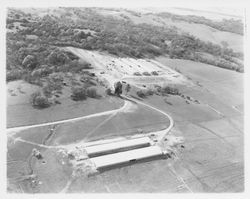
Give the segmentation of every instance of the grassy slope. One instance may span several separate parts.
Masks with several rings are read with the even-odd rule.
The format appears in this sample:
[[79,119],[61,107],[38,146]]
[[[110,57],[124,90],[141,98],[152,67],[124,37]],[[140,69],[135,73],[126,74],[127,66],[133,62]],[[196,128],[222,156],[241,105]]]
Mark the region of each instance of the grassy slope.
[[[54,105],[48,108],[44,109],[37,109],[33,108],[29,100],[32,93],[40,89],[39,87],[26,83],[22,81],[14,81],[7,84],[9,90],[12,90],[12,92],[9,91],[7,97],[8,106],[7,107],[7,127],[11,127],[27,125],[42,123],[60,120],[73,118],[95,113],[119,108],[123,104],[122,100],[109,97],[102,97],[102,99],[97,99],[89,98],[83,101],[73,101],[70,97],[71,93],[69,88],[63,88],[63,94],[58,98],[61,104]],[[21,93],[19,88],[17,87],[21,87]],[[15,95],[12,94],[15,93]]]
[[[117,136],[132,134],[136,132],[140,128],[145,132],[159,130],[165,128],[169,125],[169,121],[164,116],[145,107],[140,106],[138,107],[132,107],[129,112],[120,113],[112,117],[106,116],[98,117],[87,120],[59,125],[56,128],[53,135],[45,144],[51,145],[70,144],[74,142],[85,140],[85,141]],[[45,150],[35,145],[19,142],[14,143],[8,145],[8,152],[13,161],[20,160],[27,161],[32,149],[35,148],[39,149],[42,153],[47,164],[42,164],[41,161],[34,161],[33,168],[38,177],[43,183],[43,184],[33,189],[23,181],[21,185],[26,192],[31,192],[35,191],[42,192],[56,192],[61,190],[65,186],[70,174],[72,170],[68,164],[62,165],[60,161],[62,160],[59,153],[50,149],[49,150]],[[46,127],[42,127],[25,130],[17,134],[14,138],[19,137],[25,140],[36,143],[43,144],[50,131],[49,130],[50,126]],[[9,166],[8,167],[8,176],[13,177],[21,177],[17,171],[27,170],[23,172],[28,175],[28,165],[24,165],[19,168],[20,162],[16,162]],[[13,171],[13,167],[17,170],[16,172]],[[54,178],[50,178],[53,174]]]
[[[200,74],[194,69],[189,71],[188,75],[191,76],[194,82],[199,80],[203,87],[185,88],[185,94],[199,100],[210,104],[217,105],[216,109],[223,113],[223,117],[203,104],[186,104],[184,100],[177,96],[165,97],[172,105],[166,104],[163,98],[156,96],[148,97],[145,101],[171,114],[175,121],[175,128],[172,133],[176,135],[184,136],[185,140],[185,149],[178,148],[178,159],[174,162],[171,160],[160,160],[137,164],[132,165],[107,171],[96,176],[92,176],[88,178],[82,177],[76,179],[71,185],[68,190],[70,192],[106,192],[110,191],[115,192],[189,192],[186,187],[181,187],[182,184],[175,175],[174,172],[183,178],[193,192],[222,192],[231,191],[235,192],[242,191],[243,187],[243,155],[242,114],[236,111],[225,101],[221,101],[220,97],[206,91],[206,82],[210,80],[219,88],[220,84],[230,86],[225,82],[218,82],[214,80],[220,76],[215,75],[214,69],[207,65],[202,65],[207,72],[206,80],[201,81],[204,74]],[[137,116],[135,112],[131,114],[137,118],[141,118],[140,122],[131,117],[130,113],[119,116],[112,119],[92,134],[93,139],[99,139],[102,132],[109,136],[109,130],[114,130],[122,133],[124,125],[129,128],[140,123],[147,119],[149,123],[152,119],[159,121],[156,117],[139,109],[137,114],[146,116],[142,117]],[[84,129],[84,127],[91,127],[91,124],[80,123],[73,126],[61,126],[56,133],[55,142],[62,143],[76,141],[75,137],[82,140],[86,134],[81,132],[88,132],[92,129]],[[66,179],[59,176],[68,173],[68,168],[62,169],[62,166],[56,165],[54,168],[57,176],[52,180],[47,176],[52,175],[43,169],[38,171],[44,181],[48,181],[51,190],[58,191],[66,184]],[[227,70],[223,70],[226,77],[230,77],[236,73],[231,71],[227,75]],[[92,127],[101,122],[104,118],[98,118],[101,120],[92,121]],[[49,165],[57,164],[48,156]],[[49,191],[48,186],[42,185],[44,191]],[[121,126],[116,124],[122,120],[124,121]],[[228,95],[227,91],[223,90],[223,95]],[[69,132],[70,127],[74,127],[74,131]],[[184,93],[184,88],[179,89]],[[36,167],[41,169],[42,165]],[[73,132],[76,136],[71,136]]]
[[233,33],[221,31],[217,30],[206,25],[200,24],[190,23],[182,21],[174,21],[170,19],[167,19],[156,16],[154,14],[146,15],[142,14],[139,18],[139,16],[135,16],[128,12],[121,10],[119,12],[107,11],[100,10],[99,13],[105,15],[110,15],[119,18],[121,18],[121,14],[128,17],[131,20],[136,24],[145,23],[153,25],[162,26],[172,26],[176,27],[179,31],[188,33],[204,41],[207,41],[220,45],[222,41],[225,41],[230,45],[228,46],[237,52],[243,52],[243,36]]
[[49,122],[56,121],[78,117],[105,111],[116,109],[123,105],[121,101],[116,101],[112,100],[111,101],[109,97],[104,99],[93,99],[89,98],[89,99],[85,101],[75,102],[70,99],[66,99],[62,101],[62,104],[58,105],[42,110],[38,109],[34,109],[30,104],[25,104],[8,106],[7,111],[7,116],[8,120],[7,122],[7,126],[10,127],[29,125]]
[[72,124],[70,123],[61,125],[58,129],[60,133],[55,136],[54,142],[58,144],[68,144],[77,141],[85,140],[85,141],[111,137],[115,136],[119,136],[132,134],[137,133],[137,129],[141,129],[145,132],[154,131],[160,130],[168,127],[169,123],[169,120],[160,114],[147,108],[140,106],[138,106],[135,110],[131,112],[119,113],[113,116],[98,117],[98,118],[77,122]]
[[[172,106],[165,103],[162,98],[154,96],[146,99],[147,102],[168,112],[175,119],[175,128],[172,133],[179,136],[184,136],[185,140],[185,149],[178,148],[178,157],[175,162],[167,160],[161,160],[149,162],[141,164],[136,164],[104,172],[99,175],[88,178],[79,178],[70,186],[69,191],[74,192],[84,191],[85,192],[183,192],[190,192],[180,181],[176,181],[176,175],[184,179],[190,189],[195,192],[241,192],[244,188],[243,181],[244,177],[243,164],[243,140],[242,129],[243,123],[242,118],[242,114],[234,110],[227,101],[221,100],[219,95],[216,95],[206,90],[206,81],[214,82],[218,90],[222,87],[231,85],[231,81],[219,82],[214,81],[221,75],[230,79],[236,73],[219,69],[215,72],[213,68],[208,65],[202,65],[207,75],[199,74],[198,70],[186,69],[192,77],[194,82],[199,80],[203,87],[187,88],[185,94],[199,100],[204,103],[198,104],[186,104],[184,100],[179,97],[166,97],[168,101],[172,103]],[[211,104],[223,113],[223,117],[204,105],[206,103]],[[233,95],[229,91],[223,89],[220,95]],[[242,86],[240,82],[236,82],[238,87]],[[187,64],[187,66],[192,66],[196,63]],[[185,69],[184,60],[182,65]],[[176,64],[180,65],[177,59]],[[185,90],[181,88],[182,93]],[[197,95],[193,96],[194,92]]]
[[[233,71],[226,70],[209,65],[190,61],[184,60],[179,60],[164,58],[157,59],[168,66],[172,68],[178,68],[183,74],[188,76],[196,81],[200,82],[204,87],[204,88],[210,92],[209,94],[203,91],[203,95],[199,96],[202,100],[205,100],[212,97],[223,103],[228,106],[237,106],[243,104],[243,74],[233,72]],[[197,93],[194,95],[198,96],[199,94],[193,90],[190,92]]]
[[[171,67],[177,67],[185,74],[189,76],[195,81],[199,81],[203,86],[202,88],[186,89],[184,93],[202,101],[212,105],[226,116],[222,117],[212,110],[202,105],[186,104],[183,100],[173,97],[166,98],[174,105],[168,105],[159,97],[149,97],[146,101],[170,113],[176,122],[176,129],[180,131],[179,134],[184,136],[186,140],[185,145],[186,149],[182,152],[179,148],[179,159],[172,165],[178,174],[182,177],[192,190],[197,192],[202,191],[223,192],[228,191],[242,191],[243,163],[243,156],[242,115],[233,109],[232,105],[243,105],[242,92],[242,75],[234,72],[208,66],[208,65],[182,60],[175,60],[161,59],[162,63],[167,64]],[[106,192],[110,190],[113,192],[129,192],[133,191],[137,192],[184,192],[188,191],[186,188],[178,189],[181,184],[171,170],[168,164],[172,160],[161,160],[142,164],[138,164],[109,171],[99,175],[85,179],[79,178],[72,185],[69,190],[73,192],[83,191],[90,192]],[[36,167],[41,179],[49,183],[42,185],[42,191],[59,191],[65,185],[70,172],[58,163],[56,156],[53,152],[47,151],[49,164],[45,166],[37,162]],[[129,114],[118,115],[96,131],[93,135],[94,139],[100,138],[100,132],[110,136],[119,130],[122,134],[127,129],[134,127],[139,127],[137,119],[140,118],[139,124],[144,125],[150,121],[155,124],[155,122],[161,120],[154,115],[141,111],[136,114],[133,113],[133,117]],[[83,130],[87,132],[92,129],[84,129],[85,126],[93,127],[100,123],[103,118],[99,118],[100,120],[92,121],[92,126],[88,123],[80,123],[74,126],[75,137],[69,131],[72,126],[63,125],[56,135],[56,143],[63,143],[75,141],[84,138]],[[39,111],[34,111],[33,115],[38,115],[42,120],[49,119],[49,115],[53,112],[55,118],[65,117],[64,113],[71,116],[75,113],[79,115],[79,106],[75,104],[75,109],[71,112],[72,108],[69,106],[64,110],[59,110],[63,107],[59,105],[52,109],[39,115]],[[12,159],[25,160],[34,146],[20,143],[7,146]],[[40,143],[47,134],[47,128],[39,129],[39,137],[35,136],[38,129],[36,129],[20,134],[25,139]],[[14,118],[13,122],[17,121],[23,124],[24,120],[31,122],[32,118],[28,119],[19,115],[18,118]],[[90,106],[81,106],[85,112]],[[120,126],[117,125],[121,120],[126,121]],[[31,111],[27,108],[22,108],[21,111]],[[14,174],[9,170],[17,167],[8,167],[9,173]],[[114,131],[109,131],[111,126]],[[235,90],[232,91],[232,83]],[[53,174],[56,178],[50,178]],[[13,109],[12,114],[17,112]],[[221,81],[221,77],[226,78]],[[52,170],[50,166],[54,166]]]

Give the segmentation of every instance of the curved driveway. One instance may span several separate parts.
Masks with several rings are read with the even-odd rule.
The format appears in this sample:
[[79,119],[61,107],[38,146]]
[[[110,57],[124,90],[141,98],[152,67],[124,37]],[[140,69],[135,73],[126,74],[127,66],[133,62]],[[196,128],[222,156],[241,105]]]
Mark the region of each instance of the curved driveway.
[[129,101],[132,101],[138,104],[140,104],[156,111],[164,115],[169,119],[170,123],[170,125],[165,129],[157,132],[159,133],[163,133],[162,137],[159,140],[163,139],[165,135],[169,133],[174,124],[174,122],[171,116],[165,112],[148,104],[142,102],[133,98],[132,98],[122,95],[123,98],[128,100],[124,100],[124,104],[121,108],[117,109],[89,115],[75,118],[62,120],[53,122],[50,122],[38,124],[24,126],[9,128],[8,127],[7,132],[16,132],[32,128],[47,126],[52,125],[60,124],[68,122],[73,122],[94,117],[102,116],[111,114],[116,113],[122,111],[126,108],[129,103]]
[[122,97],[126,99],[134,102],[145,106],[150,108],[158,112],[159,112],[164,115],[168,118],[170,122],[169,127],[163,130],[157,132],[160,132],[164,133],[160,140],[162,140],[165,136],[166,135],[168,134],[174,125],[174,121],[170,115],[163,111],[150,105],[140,101],[133,98],[132,98],[122,95]]
[[124,105],[121,108],[113,110],[101,112],[102,113],[97,113],[85,116],[62,120],[51,122],[44,123],[31,125],[21,126],[19,127],[7,128],[7,132],[15,132],[32,128],[47,126],[52,125],[60,124],[68,122],[73,122],[85,119],[89,119],[89,118],[101,116],[108,115],[114,113],[119,112],[126,108],[127,104],[128,106],[128,101],[125,101]]

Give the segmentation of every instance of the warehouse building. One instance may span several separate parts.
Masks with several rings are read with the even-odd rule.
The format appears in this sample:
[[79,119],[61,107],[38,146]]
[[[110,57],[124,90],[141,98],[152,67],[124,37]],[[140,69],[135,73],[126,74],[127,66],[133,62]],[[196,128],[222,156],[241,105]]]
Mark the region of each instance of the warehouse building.
[[122,152],[106,155],[101,156],[88,159],[95,165],[96,169],[101,169],[109,167],[126,163],[135,162],[139,160],[143,160],[143,159],[155,157],[160,156],[165,154],[161,149],[160,147],[156,146],[149,146],[151,147],[147,147],[131,150]]
[[89,158],[90,157],[95,157],[103,155],[111,154],[112,153],[116,153],[129,150],[150,146],[152,144],[152,140],[148,137],[140,137],[142,138],[128,139],[125,140],[114,142],[104,144],[96,145],[85,147],[85,150]]

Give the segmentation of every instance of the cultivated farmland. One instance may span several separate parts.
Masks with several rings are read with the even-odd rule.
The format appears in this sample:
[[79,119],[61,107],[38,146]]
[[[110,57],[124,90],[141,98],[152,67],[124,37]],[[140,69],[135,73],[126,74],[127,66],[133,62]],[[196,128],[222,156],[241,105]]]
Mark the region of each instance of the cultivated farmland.
[[[213,21],[201,17],[172,15],[168,13],[124,9],[100,8],[57,8],[53,9],[12,9],[8,12],[7,58],[7,186],[8,192],[19,193],[146,193],[208,193],[243,192],[245,179],[244,166],[244,104],[242,36],[242,22],[237,20]],[[91,147],[98,151],[92,154],[88,151]],[[208,59],[201,59],[202,55]]]

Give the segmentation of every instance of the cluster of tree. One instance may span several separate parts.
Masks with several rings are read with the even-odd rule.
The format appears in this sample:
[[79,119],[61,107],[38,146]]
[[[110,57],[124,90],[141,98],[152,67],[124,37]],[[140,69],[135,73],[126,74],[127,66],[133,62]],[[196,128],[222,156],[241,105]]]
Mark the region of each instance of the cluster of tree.
[[87,97],[94,98],[98,98],[99,96],[95,87],[88,87],[88,88],[80,86],[75,86],[77,87],[72,87],[72,88],[71,92],[72,90],[71,98],[75,101],[79,101],[87,99]]
[[51,105],[47,97],[45,96],[40,92],[36,92],[32,94],[30,100],[33,107],[38,108],[46,108],[50,106]]
[[91,98],[96,98],[100,97],[97,92],[97,89],[94,87],[88,87],[86,90],[87,96]]
[[72,90],[71,98],[76,101],[84,100],[87,99],[86,89],[83,87],[73,87]]
[[[209,64],[227,69],[234,70],[239,72],[243,72],[244,71],[244,67],[241,63],[236,61],[234,58],[241,59],[243,59],[243,54],[234,52],[233,50],[226,47],[226,46],[222,48],[218,45],[214,44],[210,42],[204,42],[190,35],[186,34],[181,37],[177,37],[173,39],[170,46],[169,53],[170,58],[189,59],[189,60],[198,61],[204,63]],[[210,55],[212,55],[213,58],[208,59],[198,55],[201,52],[206,53]]]
[[234,63],[236,62],[235,60],[229,61],[226,59],[220,58],[220,57],[206,58],[206,57],[195,54],[194,59],[195,61],[199,61],[200,62],[209,64],[222,68],[232,70],[234,70],[238,72],[244,72],[244,68],[242,64],[240,63]]
[[[111,16],[105,16],[98,14],[93,8],[65,8],[65,13],[70,13],[70,15],[54,16],[46,15],[41,18],[37,17],[25,23],[26,28],[15,33],[7,33],[7,70],[10,71],[20,69],[27,72],[38,69],[42,65],[47,65],[57,72],[60,71],[66,72],[70,71],[77,72],[90,66],[86,64],[79,63],[77,58],[63,51],[57,50],[55,46],[74,46],[80,48],[91,50],[102,50],[120,56],[126,56],[139,58],[146,57],[153,57],[161,55],[169,54],[171,58],[189,59],[206,63],[213,64],[213,60],[205,60],[194,55],[197,52],[204,52],[228,60],[223,63],[216,64],[216,66],[237,70],[243,67],[238,63],[234,63],[237,67],[232,67],[228,59],[233,58],[243,59],[243,54],[235,52],[226,46],[222,47],[208,42],[204,42],[188,34],[179,33],[176,28],[170,27],[161,27],[148,24],[135,24],[130,21],[115,18]],[[26,34],[36,35],[39,39],[32,41],[27,41]],[[13,75],[9,75],[9,80],[18,78],[17,72],[13,71]],[[80,30],[87,29],[95,32],[95,36]],[[77,20],[73,20],[71,16],[73,13]]]
[[174,86],[167,85],[166,86],[160,87],[158,87],[157,91],[162,94],[165,95],[165,94],[176,95],[180,95],[181,94],[178,89],[179,88],[172,87]]
[[115,83],[114,86],[115,90],[114,94],[118,96],[120,96],[121,93],[122,95],[122,87],[123,87],[121,82],[119,81]]
[[7,37],[7,78],[6,76],[7,81],[11,81],[19,79],[24,79],[31,83],[35,83],[39,81],[39,79],[43,78],[54,72],[67,72],[78,73],[84,69],[89,69],[93,67],[88,62],[80,60],[78,57],[68,51],[60,50],[56,47],[44,43],[40,40],[33,42],[28,42],[24,36],[19,34],[20,33],[10,34],[8,32]]
[[154,94],[154,91],[150,89],[143,89],[145,90],[140,90],[135,93],[141,98],[147,98],[145,97],[150,96]]
[[21,70],[17,70],[19,69],[15,70],[7,71],[6,76],[6,81],[9,82],[10,81],[14,81],[22,78],[23,74],[23,71]]
[[173,13],[162,12],[157,15],[164,18],[169,18],[173,20],[174,21],[184,21],[189,23],[193,23],[202,24],[206,25],[221,31],[225,31],[234,33],[242,35],[244,34],[244,28],[243,24],[241,20],[229,19],[224,19],[221,21],[214,21],[206,18],[202,16],[188,15],[185,16],[181,15],[171,14]]
[[63,86],[63,82],[64,78],[63,78],[62,74],[58,73],[53,73],[49,75],[46,79],[46,84],[44,84],[42,90],[43,88],[43,94],[47,97],[51,97],[55,94],[60,94],[62,91]]

